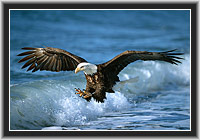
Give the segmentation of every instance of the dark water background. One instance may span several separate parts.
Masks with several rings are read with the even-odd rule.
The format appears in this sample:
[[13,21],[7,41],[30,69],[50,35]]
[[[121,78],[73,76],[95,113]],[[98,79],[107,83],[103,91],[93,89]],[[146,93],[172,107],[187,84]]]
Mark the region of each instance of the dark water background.
[[[86,130],[108,130],[112,129],[117,130],[190,130],[190,10],[51,10],[11,10],[10,15],[10,116],[10,130],[35,129],[50,129],[67,130],[71,129]],[[21,68],[22,64],[16,63],[22,58],[15,56],[22,52],[21,47],[42,47],[42,45],[64,49],[68,51],[84,58],[90,62],[97,64],[106,62],[118,54],[126,50],[165,51],[177,48],[179,52],[185,52],[184,59],[181,64],[177,66],[162,62],[146,61],[139,61],[129,65],[119,74],[120,80],[129,80],[129,82],[115,85],[116,94],[107,94],[107,100],[103,104],[92,101],[89,103],[75,95],[74,87],[85,88],[86,81],[82,72],[76,75],[73,72],[58,72],[60,73],[42,71],[33,73]]]

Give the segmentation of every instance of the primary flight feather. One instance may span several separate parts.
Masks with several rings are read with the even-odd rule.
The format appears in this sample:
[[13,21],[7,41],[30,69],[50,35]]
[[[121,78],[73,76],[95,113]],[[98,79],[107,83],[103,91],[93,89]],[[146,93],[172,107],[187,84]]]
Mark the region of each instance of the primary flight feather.
[[19,63],[22,62],[27,61],[22,68],[28,67],[27,71],[33,70],[32,72],[38,71],[38,70],[42,71],[42,70],[59,72],[60,71],[71,71],[75,70],[75,73],[82,71],[84,72],[87,82],[86,88],[83,92],[79,89],[76,89],[77,93],[84,97],[88,102],[93,98],[99,102],[104,102],[104,99],[106,99],[106,92],[113,93],[115,92],[112,89],[116,82],[119,82],[119,78],[118,76],[119,72],[123,70],[127,65],[135,61],[140,60],[145,60],[143,61],[151,60],[155,60],[164,61],[172,64],[176,64],[181,63],[178,59],[184,59],[175,55],[183,55],[183,53],[175,53],[176,50],[177,49],[163,52],[158,52],[136,51],[126,51],[118,55],[109,61],[105,63],[96,65],[89,63],[84,59],[69,52],[61,49],[49,47],[41,48],[36,48],[26,47],[21,49],[28,50],[28,51],[22,53],[17,56],[23,56],[28,55],[20,60],[19,59]]

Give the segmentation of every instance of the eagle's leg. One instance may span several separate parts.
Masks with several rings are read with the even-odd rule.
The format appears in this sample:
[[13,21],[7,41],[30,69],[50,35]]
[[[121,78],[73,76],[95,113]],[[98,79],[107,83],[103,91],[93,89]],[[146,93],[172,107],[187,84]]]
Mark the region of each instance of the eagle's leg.
[[78,88],[77,90],[75,87],[75,90],[78,91],[74,94],[79,94],[80,97],[84,95],[85,95],[83,91],[82,91]]
[[88,99],[89,99],[93,96],[92,95],[90,92],[84,91],[84,95],[83,98]]

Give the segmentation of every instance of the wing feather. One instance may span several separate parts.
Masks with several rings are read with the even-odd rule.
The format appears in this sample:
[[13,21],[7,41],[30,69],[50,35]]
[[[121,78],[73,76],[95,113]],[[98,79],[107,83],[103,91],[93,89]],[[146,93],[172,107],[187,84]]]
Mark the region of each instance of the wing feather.
[[17,55],[20,56],[21,56],[33,54],[35,51],[28,51],[26,52],[24,52]]
[[59,55],[58,59],[58,63],[57,67],[58,71],[62,70],[62,65],[61,60]]
[[29,71],[31,70],[36,66],[35,63],[32,63],[32,65],[26,70]]
[[53,56],[49,58],[50,60],[49,65],[47,69],[52,69],[53,68],[54,60],[54,56]]
[[19,63],[23,62],[30,59],[34,57],[34,54],[30,55],[29,55],[25,57],[20,60],[19,59]]
[[86,60],[82,58],[64,50],[56,48],[49,47],[41,48],[37,48],[25,47],[21,49],[28,50],[28,51],[20,53],[18,56],[26,56],[20,60],[19,59],[19,63],[26,61],[28,61],[21,67],[24,68],[29,67],[27,70],[27,71],[32,70],[32,72],[34,72],[38,70],[55,71],[57,72],[62,71],[70,71],[75,70],[75,69],[79,63],[83,62],[87,62]]
[[64,72],[66,69],[66,67],[68,67],[65,57],[62,57],[63,69]]
[[45,70],[49,68],[48,67],[51,61],[51,58],[50,58],[48,59],[47,59],[44,65],[41,70]]
[[24,68],[30,65],[34,62],[36,61],[34,59],[30,59],[29,61],[24,64],[22,68]]
[[53,56],[53,62],[52,67],[52,71],[56,71],[56,67],[57,63],[56,65],[57,62],[55,56]]
[[38,65],[44,61],[48,58],[46,55],[42,55],[37,61],[37,63]]

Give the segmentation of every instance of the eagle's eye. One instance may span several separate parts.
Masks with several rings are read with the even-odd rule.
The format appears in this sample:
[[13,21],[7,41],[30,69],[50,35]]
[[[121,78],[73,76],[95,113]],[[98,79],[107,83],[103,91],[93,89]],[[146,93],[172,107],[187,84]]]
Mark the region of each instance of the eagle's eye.
[[85,67],[83,66],[79,67],[81,68]]

